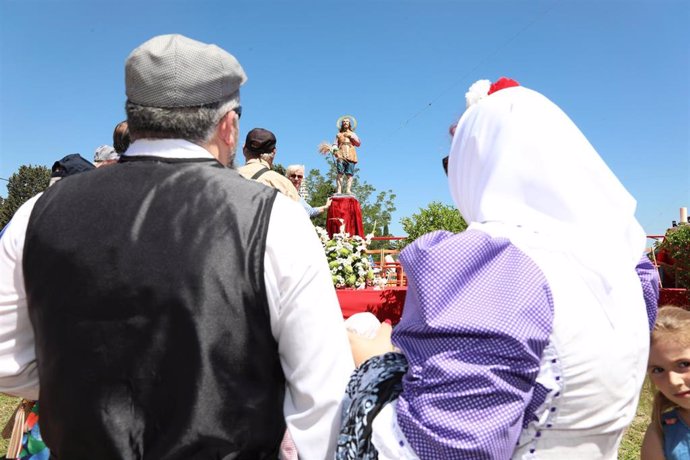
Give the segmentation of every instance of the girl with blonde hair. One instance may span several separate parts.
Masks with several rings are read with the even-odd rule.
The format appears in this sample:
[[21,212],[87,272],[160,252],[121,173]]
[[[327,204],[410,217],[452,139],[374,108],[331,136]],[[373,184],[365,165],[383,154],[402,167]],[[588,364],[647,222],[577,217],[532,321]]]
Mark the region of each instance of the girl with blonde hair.
[[644,438],[641,455],[642,460],[679,460],[690,459],[690,312],[680,308],[667,306],[660,309],[654,329],[652,333],[649,363],[649,376],[657,390],[655,394],[651,421]]

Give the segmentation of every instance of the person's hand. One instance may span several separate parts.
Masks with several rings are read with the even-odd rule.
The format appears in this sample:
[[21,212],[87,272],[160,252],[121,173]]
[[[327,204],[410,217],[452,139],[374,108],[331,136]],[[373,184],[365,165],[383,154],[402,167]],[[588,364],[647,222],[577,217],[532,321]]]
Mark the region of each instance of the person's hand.
[[392,327],[388,322],[383,322],[379,328],[376,335],[372,340],[361,335],[348,331],[348,337],[350,342],[351,350],[355,364],[358,368],[365,361],[374,356],[381,355],[389,352],[396,351],[391,341]]
[[327,200],[326,205],[325,203],[325,208],[328,209],[330,207],[332,203],[332,199],[329,197]]

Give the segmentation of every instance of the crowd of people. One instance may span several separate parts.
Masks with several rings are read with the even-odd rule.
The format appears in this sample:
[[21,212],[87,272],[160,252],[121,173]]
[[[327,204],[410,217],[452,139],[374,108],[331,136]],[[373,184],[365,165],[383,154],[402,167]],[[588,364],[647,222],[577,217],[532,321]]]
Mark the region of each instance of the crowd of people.
[[[625,428],[633,419],[646,370],[661,393],[643,448],[645,458],[689,458],[690,358],[685,356],[690,322],[678,309],[661,309],[657,322],[658,276],[645,254],[645,234],[633,215],[636,203],[572,121],[550,99],[511,80],[479,81],[469,89],[465,113],[453,127],[450,154],[443,164],[453,199],[470,227],[462,233],[432,232],[412,242],[399,256],[409,279],[406,301],[399,325],[375,324],[369,336],[348,331],[339,307],[326,258],[309,218],[327,210],[330,202],[314,209],[299,196],[305,166],[290,165],[284,177],[271,169],[277,152],[275,135],[264,127],[250,130],[242,148],[246,164],[232,168],[239,143],[240,89],[247,77],[238,59],[223,49],[178,35],[161,35],[132,50],[125,63],[126,123],[117,125],[112,147],[100,146],[88,173],[68,174],[66,159],[52,169],[60,181],[21,206],[0,238],[0,392],[39,402],[37,432],[55,459],[229,459],[233,458],[370,459],[614,459]],[[360,143],[344,119],[337,138],[343,152]]]

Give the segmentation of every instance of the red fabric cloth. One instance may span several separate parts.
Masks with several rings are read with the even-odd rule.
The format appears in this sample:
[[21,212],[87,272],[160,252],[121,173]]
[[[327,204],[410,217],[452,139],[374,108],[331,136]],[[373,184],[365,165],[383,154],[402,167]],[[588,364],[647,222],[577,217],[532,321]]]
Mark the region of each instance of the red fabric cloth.
[[489,95],[499,90],[511,87],[520,86],[518,82],[512,79],[506,77],[502,77],[495,82],[491,84],[488,94]]
[[366,289],[357,290],[349,289],[336,289],[336,292],[344,318],[346,319],[355,314],[361,312],[371,312],[382,322],[389,319],[393,325],[399,322],[402,313],[407,290],[406,286],[396,288],[387,288],[382,290]]
[[364,232],[360,204],[356,198],[348,196],[342,197],[333,197],[331,205],[328,210],[327,218],[326,229],[330,237],[335,233],[340,233],[341,219],[345,226],[345,231],[351,235],[357,235],[364,237]]

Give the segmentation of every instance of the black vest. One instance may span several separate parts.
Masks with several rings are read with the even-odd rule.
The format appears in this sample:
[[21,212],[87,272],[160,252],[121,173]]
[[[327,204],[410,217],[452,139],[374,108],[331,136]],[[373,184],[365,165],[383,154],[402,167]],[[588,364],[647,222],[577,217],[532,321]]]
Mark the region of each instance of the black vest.
[[55,459],[245,459],[276,458],[285,427],[283,411],[284,377],[271,331],[264,277],[264,257],[267,228],[276,191],[249,180],[211,160],[177,161],[139,158],[64,179],[46,191],[34,208],[27,233],[23,266],[31,321],[34,327],[40,383],[40,422],[42,434]]

